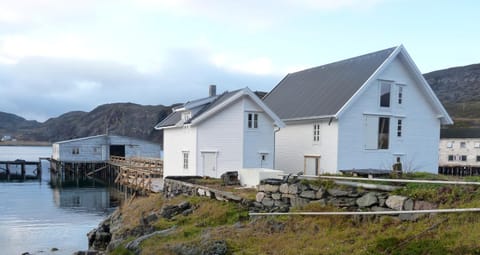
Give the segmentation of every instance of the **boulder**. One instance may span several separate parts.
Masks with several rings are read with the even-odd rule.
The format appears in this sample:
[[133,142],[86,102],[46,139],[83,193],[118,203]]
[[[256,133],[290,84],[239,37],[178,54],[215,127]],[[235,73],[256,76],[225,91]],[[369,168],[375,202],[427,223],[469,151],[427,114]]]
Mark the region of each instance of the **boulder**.
[[290,203],[292,207],[302,207],[309,203],[309,200],[304,198],[296,197],[292,197],[294,198],[290,198]]
[[264,191],[267,192],[274,193],[279,191],[279,185],[276,185],[267,184],[263,185],[264,187]]
[[297,194],[298,192],[298,185],[296,184],[290,184],[288,187],[288,193],[291,194]]
[[280,200],[282,195],[281,193],[272,193],[271,195],[272,199],[276,200]]
[[279,187],[279,189],[280,193],[287,194],[289,193],[289,185],[286,183],[282,183]]
[[270,198],[265,197],[262,201],[261,203],[266,207],[273,207],[274,205],[274,200]]
[[337,197],[341,197],[348,196],[350,192],[342,190],[336,189],[328,189],[327,192],[332,196]]
[[360,207],[369,207],[373,205],[378,203],[378,200],[376,194],[373,192],[369,192],[364,195],[356,200],[356,204]]
[[418,200],[420,201],[415,201],[414,206],[414,210],[430,210],[437,209],[438,207],[436,204],[425,201],[424,201]]
[[319,199],[323,198],[323,197],[325,193],[325,191],[321,188],[320,188],[316,191],[315,195],[315,199]]
[[411,199],[409,198],[405,200],[403,206],[403,210],[413,210],[414,208],[414,201]]
[[264,192],[258,192],[256,195],[256,201],[258,202],[262,202],[263,198],[264,200],[265,194]]
[[356,200],[355,198],[343,197],[335,197],[331,199],[330,198],[329,202],[332,206],[341,207],[352,207],[356,206]]
[[305,190],[300,193],[300,197],[310,199],[315,199],[316,197],[316,192],[313,190]]
[[397,210],[401,210],[403,209],[403,205],[405,201],[405,200],[409,199],[407,197],[395,195],[392,195],[388,197],[385,203],[386,203],[386,206],[392,209]]

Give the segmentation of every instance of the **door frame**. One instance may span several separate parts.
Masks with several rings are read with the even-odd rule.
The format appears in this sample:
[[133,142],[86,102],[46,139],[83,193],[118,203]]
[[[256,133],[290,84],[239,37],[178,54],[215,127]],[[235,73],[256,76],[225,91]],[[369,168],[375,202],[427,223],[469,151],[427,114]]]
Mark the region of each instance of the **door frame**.
[[320,162],[321,156],[319,155],[304,155],[304,167],[303,171],[304,175],[306,175],[307,167],[307,159],[314,159],[315,161],[315,174],[317,177],[320,173]]
[[200,151],[202,158],[202,176],[206,176],[205,157],[206,154],[214,154],[215,158],[214,162],[215,172],[215,176],[213,177],[219,177],[217,176],[218,174],[218,151],[212,151],[207,150],[203,151]]

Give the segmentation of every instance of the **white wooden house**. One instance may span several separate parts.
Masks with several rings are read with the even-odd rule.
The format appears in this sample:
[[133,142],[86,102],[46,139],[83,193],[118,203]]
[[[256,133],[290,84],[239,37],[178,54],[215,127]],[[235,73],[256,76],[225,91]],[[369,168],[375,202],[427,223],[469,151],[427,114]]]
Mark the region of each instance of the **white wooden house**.
[[264,102],[285,122],[286,127],[276,133],[276,168],[290,172],[304,171],[305,174],[314,175],[326,173],[336,173],[340,170],[365,169],[391,169],[393,163],[400,157],[404,170],[414,170],[436,172],[438,167],[438,148],[441,124],[453,124],[452,120],[403,46],[399,46],[289,74],[264,98]]
[[106,162],[112,156],[119,156],[128,158],[133,157],[142,157],[161,158],[161,148],[160,144],[129,137],[113,135],[98,135],[87,137],[57,142],[52,145],[52,159],[59,162],[78,163],[99,163]]
[[200,176],[220,177],[225,171],[237,171],[248,168],[274,168],[274,132],[277,127],[283,127],[283,123],[250,89],[246,88],[217,95],[211,87],[209,97],[188,102],[173,109],[172,113],[154,127],[155,129],[164,131],[164,176],[183,176],[187,175]]

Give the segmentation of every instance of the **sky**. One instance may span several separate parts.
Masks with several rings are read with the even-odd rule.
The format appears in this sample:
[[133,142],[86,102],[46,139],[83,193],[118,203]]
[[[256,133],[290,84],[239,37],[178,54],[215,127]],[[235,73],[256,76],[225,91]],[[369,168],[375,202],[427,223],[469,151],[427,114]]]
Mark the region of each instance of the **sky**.
[[209,84],[216,84],[218,93],[248,87],[253,90],[270,91],[289,73],[403,44],[422,73],[458,66],[480,63],[480,1],[420,0],[181,0],[173,1],[155,0],[0,0],[0,111],[16,114],[27,119],[43,121],[70,111],[90,111],[103,103],[129,102],[146,105],[169,105],[207,96]]

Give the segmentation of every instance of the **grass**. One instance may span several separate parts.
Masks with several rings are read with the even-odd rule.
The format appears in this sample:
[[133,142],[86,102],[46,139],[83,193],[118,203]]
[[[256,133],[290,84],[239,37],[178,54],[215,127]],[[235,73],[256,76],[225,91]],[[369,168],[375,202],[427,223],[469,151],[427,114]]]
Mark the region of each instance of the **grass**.
[[[178,215],[171,220],[160,219],[153,223],[157,230],[178,226],[173,234],[166,236],[156,236],[141,243],[142,254],[177,254],[175,248],[182,244],[191,247],[200,247],[208,240],[225,240],[230,254],[357,254],[361,255],[382,254],[480,254],[478,242],[480,238],[480,218],[478,213],[441,214],[423,218],[416,222],[402,222],[397,218],[389,216],[371,217],[329,216],[301,216],[257,217],[249,219],[247,210],[237,204],[196,197],[177,197],[168,201],[159,195],[153,195],[147,198],[137,198],[130,206],[122,208],[122,216],[125,221],[124,228],[131,228],[140,223],[138,219],[142,211],[157,210],[164,204],[177,204],[187,199],[195,208],[194,212],[188,216]],[[442,208],[465,207],[480,207],[480,189],[474,186],[417,184],[408,184],[397,193],[439,203]],[[296,210],[309,211],[330,211],[341,209],[330,207],[325,207],[313,203]],[[415,173],[414,178],[434,179],[441,177]],[[124,249],[119,248],[111,254],[132,254]]]

